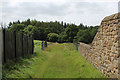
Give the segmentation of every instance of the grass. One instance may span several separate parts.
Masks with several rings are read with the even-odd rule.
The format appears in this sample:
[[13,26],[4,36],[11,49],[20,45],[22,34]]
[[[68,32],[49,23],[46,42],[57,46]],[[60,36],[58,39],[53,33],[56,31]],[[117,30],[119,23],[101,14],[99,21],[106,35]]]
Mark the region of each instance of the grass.
[[[16,63],[15,65],[14,63],[10,62],[12,64],[8,64],[12,66],[8,66],[11,68],[2,68],[4,69],[3,72],[4,78],[107,78],[101,74],[101,72],[96,69],[92,64],[88,62],[82,57],[80,53],[75,50],[75,48],[72,43],[67,43],[61,44],[55,43],[51,45],[43,51],[42,52],[40,45],[41,47],[41,41],[34,41],[35,45],[35,54],[30,56],[30,57],[25,59],[21,59],[20,62]],[[49,44],[51,44],[50,42]]]

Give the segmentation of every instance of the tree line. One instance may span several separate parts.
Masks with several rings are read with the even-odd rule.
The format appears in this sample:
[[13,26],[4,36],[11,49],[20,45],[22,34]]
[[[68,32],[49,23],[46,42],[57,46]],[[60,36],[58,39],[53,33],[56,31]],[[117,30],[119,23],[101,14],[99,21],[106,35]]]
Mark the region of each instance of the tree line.
[[27,20],[20,22],[19,20],[14,22],[10,22],[8,26],[8,30],[11,31],[21,32],[21,31],[25,34],[23,35],[29,34],[34,36],[32,37],[36,40],[45,40],[53,42],[57,42],[61,43],[66,42],[74,42],[74,41],[87,43],[91,43],[94,38],[95,35],[97,31],[99,26],[91,26],[83,25],[81,22],[80,25],[70,24],[62,21],[60,22],[56,21],[54,22],[50,21],[52,22],[45,22],[41,21],[40,23],[40,21],[27,19]]

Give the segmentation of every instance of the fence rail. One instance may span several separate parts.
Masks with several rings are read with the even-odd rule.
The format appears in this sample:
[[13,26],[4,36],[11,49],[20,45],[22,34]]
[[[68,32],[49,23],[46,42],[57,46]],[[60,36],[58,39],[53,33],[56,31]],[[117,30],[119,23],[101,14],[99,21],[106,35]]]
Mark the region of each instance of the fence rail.
[[8,61],[9,60],[14,60],[12,59],[16,60],[20,57],[23,57],[29,54],[33,54],[34,46],[32,35],[23,35],[23,32],[16,33],[16,32],[5,30],[7,29],[0,29],[0,46],[2,50],[1,49],[2,53],[1,51],[2,57],[2,62],[4,63]]

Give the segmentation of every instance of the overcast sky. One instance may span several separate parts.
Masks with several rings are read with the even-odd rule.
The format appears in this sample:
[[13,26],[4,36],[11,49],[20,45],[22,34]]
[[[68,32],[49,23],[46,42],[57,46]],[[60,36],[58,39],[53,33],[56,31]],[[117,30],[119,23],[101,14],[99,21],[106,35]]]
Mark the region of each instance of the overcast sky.
[[2,22],[6,23],[14,21],[21,20],[19,21],[25,20],[29,18],[33,20],[34,19],[41,21],[55,21],[55,20],[59,21],[63,21],[69,23],[74,23],[78,25],[78,24],[82,23],[86,25],[99,25],[101,21],[104,17],[118,12],[118,1],[120,0],[1,0],[2,3],[0,3],[0,11],[2,8],[2,11],[0,13],[0,18],[2,15],[2,19],[0,19],[0,21],[4,21]]

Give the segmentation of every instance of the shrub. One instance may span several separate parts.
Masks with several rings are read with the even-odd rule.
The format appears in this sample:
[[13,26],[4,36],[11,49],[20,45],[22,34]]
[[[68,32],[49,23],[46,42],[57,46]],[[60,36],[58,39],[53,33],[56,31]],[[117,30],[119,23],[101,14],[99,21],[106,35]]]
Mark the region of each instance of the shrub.
[[48,41],[53,42],[57,42],[58,38],[58,34],[54,33],[49,33],[47,37]]

